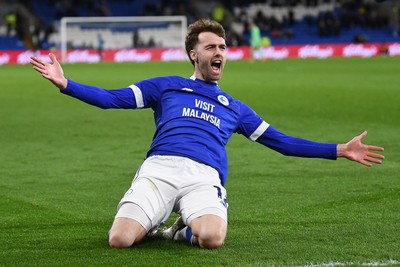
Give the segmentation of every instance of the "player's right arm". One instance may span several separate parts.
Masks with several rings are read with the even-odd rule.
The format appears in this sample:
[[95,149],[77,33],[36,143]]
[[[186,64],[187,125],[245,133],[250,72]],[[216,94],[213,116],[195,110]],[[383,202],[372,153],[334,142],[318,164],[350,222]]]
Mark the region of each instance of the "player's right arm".
[[57,87],[61,90],[64,90],[67,86],[68,81],[67,80],[64,75],[63,69],[62,68],[60,64],[57,60],[54,54],[50,53],[49,57],[51,61],[50,63],[44,61],[36,57],[31,57],[31,59],[30,63],[36,71],[38,71],[42,76],[43,77],[50,81]]
[[49,54],[50,62],[46,62],[36,57],[31,57],[31,63],[34,69],[40,73],[45,78],[53,83],[63,93],[78,99],[84,102],[103,109],[114,108],[125,108],[127,109],[142,108],[143,99],[138,99],[138,95],[140,98],[142,93],[138,92],[139,89],[132,86],[129,88],[124,88],[113,90],[108,90],[93,86],[81,84],[65,78],[63,70],[60,64],[57,60],[54,54]]

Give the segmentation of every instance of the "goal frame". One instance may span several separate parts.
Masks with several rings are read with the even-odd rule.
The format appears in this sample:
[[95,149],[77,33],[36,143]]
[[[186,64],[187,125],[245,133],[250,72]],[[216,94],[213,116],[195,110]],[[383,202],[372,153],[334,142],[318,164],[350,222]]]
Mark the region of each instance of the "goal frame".
[[184,48],[184,42],[187,30],[187,20],[186,16],[120,16],[122,17],[114,16],[109,17],[65,17],[61,18],[60,23],[61,58],[61,62],[66,62],[67,56],[67,23],[104,23],[111,22],[109,23],[122,22],[180,22],[182,26],[181,28],[182,48]]

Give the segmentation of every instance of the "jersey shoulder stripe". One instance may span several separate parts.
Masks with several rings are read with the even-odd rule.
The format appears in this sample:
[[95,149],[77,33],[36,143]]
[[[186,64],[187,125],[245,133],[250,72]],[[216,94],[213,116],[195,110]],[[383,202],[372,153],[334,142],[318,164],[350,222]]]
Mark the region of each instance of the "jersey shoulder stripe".
[[144,102],[142,92],[136,85],[130,85],[129,87],[131,88],[134,94],[136,102],[136,106],[138,109],[143,108],[144,108]]
[[267,130],[270,125],[270,124],[266,123],[268,122],[263,121],[259,126],[249,137],[250,140],[255,141]]

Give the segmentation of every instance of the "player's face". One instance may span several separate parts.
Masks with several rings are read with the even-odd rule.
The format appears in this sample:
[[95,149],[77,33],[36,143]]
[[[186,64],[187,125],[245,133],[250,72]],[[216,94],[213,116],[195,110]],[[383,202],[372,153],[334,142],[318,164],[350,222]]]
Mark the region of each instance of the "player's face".
[[203,80],[209,82],[216,82],[221,78],[225,63],[226,63],[226,44],[224,38],[220,37],[212,32],[201,32],[198,37],[199,41],[193,50],[190,51],[190,55],[192,59],[195,63],[195,77]]

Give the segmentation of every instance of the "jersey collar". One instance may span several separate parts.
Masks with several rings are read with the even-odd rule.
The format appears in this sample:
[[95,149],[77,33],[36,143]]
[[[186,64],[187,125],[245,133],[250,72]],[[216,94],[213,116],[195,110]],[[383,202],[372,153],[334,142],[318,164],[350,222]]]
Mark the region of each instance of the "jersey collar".
[[193,75],[189,78],[192,80],[197,81],[195,80],[201,81],[206,83],[210,83],[213,84],[218,85],[218,82],[207,82],[203,80],[197,78]]

